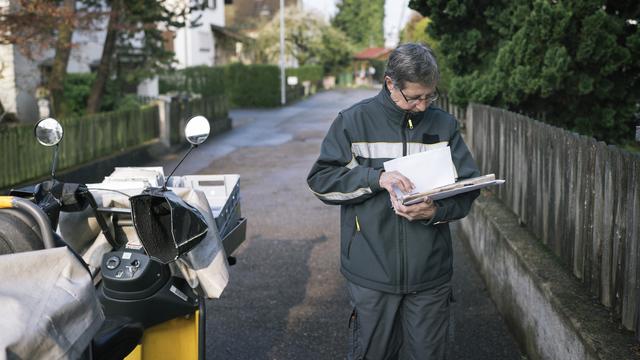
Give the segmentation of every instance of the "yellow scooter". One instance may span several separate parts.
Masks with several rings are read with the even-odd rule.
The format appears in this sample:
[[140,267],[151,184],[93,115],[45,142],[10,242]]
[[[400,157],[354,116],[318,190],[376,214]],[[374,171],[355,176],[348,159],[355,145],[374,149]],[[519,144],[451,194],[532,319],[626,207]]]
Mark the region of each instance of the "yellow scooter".
[[[91,335],[91,343],[82,353],[81,357],[91,359],[205,359],[205,299],[219,296],[228,280],[227,265],[236,262],[230,255],[245,240],[247,220],[241,217],[239,198],[239,177],[235,175],[204,175],[172,177],[173,172],[166,179],[159,168],[116,168],[113,174],[100,183],[87,185],[65,184],[56,181],[46,182],[33,189],[22,189],[11,192],[14,197],[0,197],[0,208],[13,208],[5,211],[4,218],[16,223],[16,229],[25,224],[33,229],[33,223],[39,224],[46,249],[66,245],[76,260],[86,267],[95,286],[93,296],[98,299],[104,315],[104,321],[98,331]],[[206,118],[197,115],[186,124],[185,136],[192,145],[186,156],[209,136],[209,124]],[[47,119],[36,125],[36,138],[47,146],[56,146],[62,138],[62,127],[54,119]],[[31,237],[5,236],[12,245],[3,250],[0,240],[0,270],[5,256],[17,256],[16,251],[35,250],[44,247]],[[29,198],[41,210],[36,221],[27,219],[24,198]],[[21,349],[25,358],[29,357],[29,349]],[[21,347],[5,348],[11,352]],[[49,231],[57,226],[58,234]],[[0,352],[3,344],[0,334]],[[62,345],[57,351],[66,351]],[[4,219],[0,209],[0,222]],[[53,163],[55,170],[56,150]]]

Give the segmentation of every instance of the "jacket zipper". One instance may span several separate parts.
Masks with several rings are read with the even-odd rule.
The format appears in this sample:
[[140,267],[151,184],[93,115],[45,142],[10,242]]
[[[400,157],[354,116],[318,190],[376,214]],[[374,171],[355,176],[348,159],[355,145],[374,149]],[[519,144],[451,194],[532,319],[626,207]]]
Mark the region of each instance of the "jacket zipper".
[[405,247],[406,249],[404,238],[404,223],[403,219],[399,216],[397,217],[399,224],[399,259],[400,257],[399,265],[400,269],[399,274],[400,274],[400,278],[398,282],[399,289],[401,293],[404,292],[404,285],[406,281],[405,278]]
[[403,156],[407,156],[407,141],[406,137],[405,128],[410,126],[412,130],[413,126],[411,121],[409,118],[409,112],[405,112],[403,119],[401,128],[401,132],[403,148]]
[[[407,249],[405,236],[406,232],[406,223],[403,218],[399,217],[400,224],[399,231],[400,229],[399,243],[400,247],[399,251],[400,257],[400,274],[401,280],[399,283],[401,292],[406,292],[408,287],[407,271],[406,267]],[[410,113],[409,112],[405,112],[402,124],[401,131],[402,140],[403,148],[403,156],[407,156],[407,128],[413,129],[413,124],[410,118],[409,119]]]
[[350,259],[350,254],[353,243],[358,232],[362,231],[361,230],[357,214],[355,217],[355,230],[357,231],[354,231],[350,240],[348,244],[347,253],[347,259]]

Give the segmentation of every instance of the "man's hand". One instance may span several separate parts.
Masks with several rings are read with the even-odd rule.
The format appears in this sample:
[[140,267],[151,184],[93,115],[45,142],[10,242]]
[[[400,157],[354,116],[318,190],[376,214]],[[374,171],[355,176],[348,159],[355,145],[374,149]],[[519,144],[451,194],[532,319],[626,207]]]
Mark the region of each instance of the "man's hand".
[[426,197],[424,201],[413,205],[407,206],[403,205],[396,199],[392,197],[392,203],[396,214],[406,218],[410,221],[419,220],[428,220],[432,218],[435,214],[437,207],[433,201],[430,198]]
[[409,193],[413,190],[414,185],[407,177],[396,171],[391,171],[389,172],[382,172],[379,181],[381,187],[387,190],[390,196],[392,204],[396,214],[406,218],[411,221],[418,220],[430,220],[435,214],[437,208],[431,199],[427,197],[424,202],[423,202],[409,206],[402,205],[395,195],[394,186],[405,193]]
[[400,190],[405,193],[409,193],[413,190],[414,186],[412,182],[406,177],[397,171],[391,171],[387,172],[382,172],[379,179],[379,183],[381,187],[387,190],[391,197],[392,202],[396,199],[396,195],[394,189],[395,186]]

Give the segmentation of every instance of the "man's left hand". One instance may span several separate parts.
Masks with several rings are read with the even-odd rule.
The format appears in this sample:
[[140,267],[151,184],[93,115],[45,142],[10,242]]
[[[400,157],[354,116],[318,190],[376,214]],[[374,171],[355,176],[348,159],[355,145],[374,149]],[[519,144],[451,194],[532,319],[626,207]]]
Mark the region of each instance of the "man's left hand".
[[398,215],[406,218],[410,221],[419,220],[428,220],[432,218],[435,214],[437,207],[433,201],[428,197],[422,202],[413,205],[407,206],[403,205],[397,200],[392,197],[392,201],[395,212]]

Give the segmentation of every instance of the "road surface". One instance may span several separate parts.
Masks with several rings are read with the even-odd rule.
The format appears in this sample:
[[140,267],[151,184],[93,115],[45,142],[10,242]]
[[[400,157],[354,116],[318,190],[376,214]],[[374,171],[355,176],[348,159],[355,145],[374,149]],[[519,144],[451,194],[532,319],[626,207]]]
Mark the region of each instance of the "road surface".
[[[207,359],[345,359],[350,308],[343,277],[339,272],[339,208],[323,204],[312,195],[306,184],[307,173],[318,155],[321,141],[338,111],[361,99],[375,95],[374,90],[337,90],[321,93],[288,107],[271,110],[235,110],[230,113],[235,125],[232,131],[210,139],[202,146],[178,169],[177,174],[239,173],[241,177],[242,212],[248,219],[247,240],[235,254],[239,262],[230,269],[230,282],[221,299],[209,301],[207,309]],[[453,359],[523,359],[517,346],[492,302],[467,253],[454,234],[454,289],[457,302],[453,305],[454,319]],[[179,158],[174,155],[155,165],[164,165],[166,174]]]

